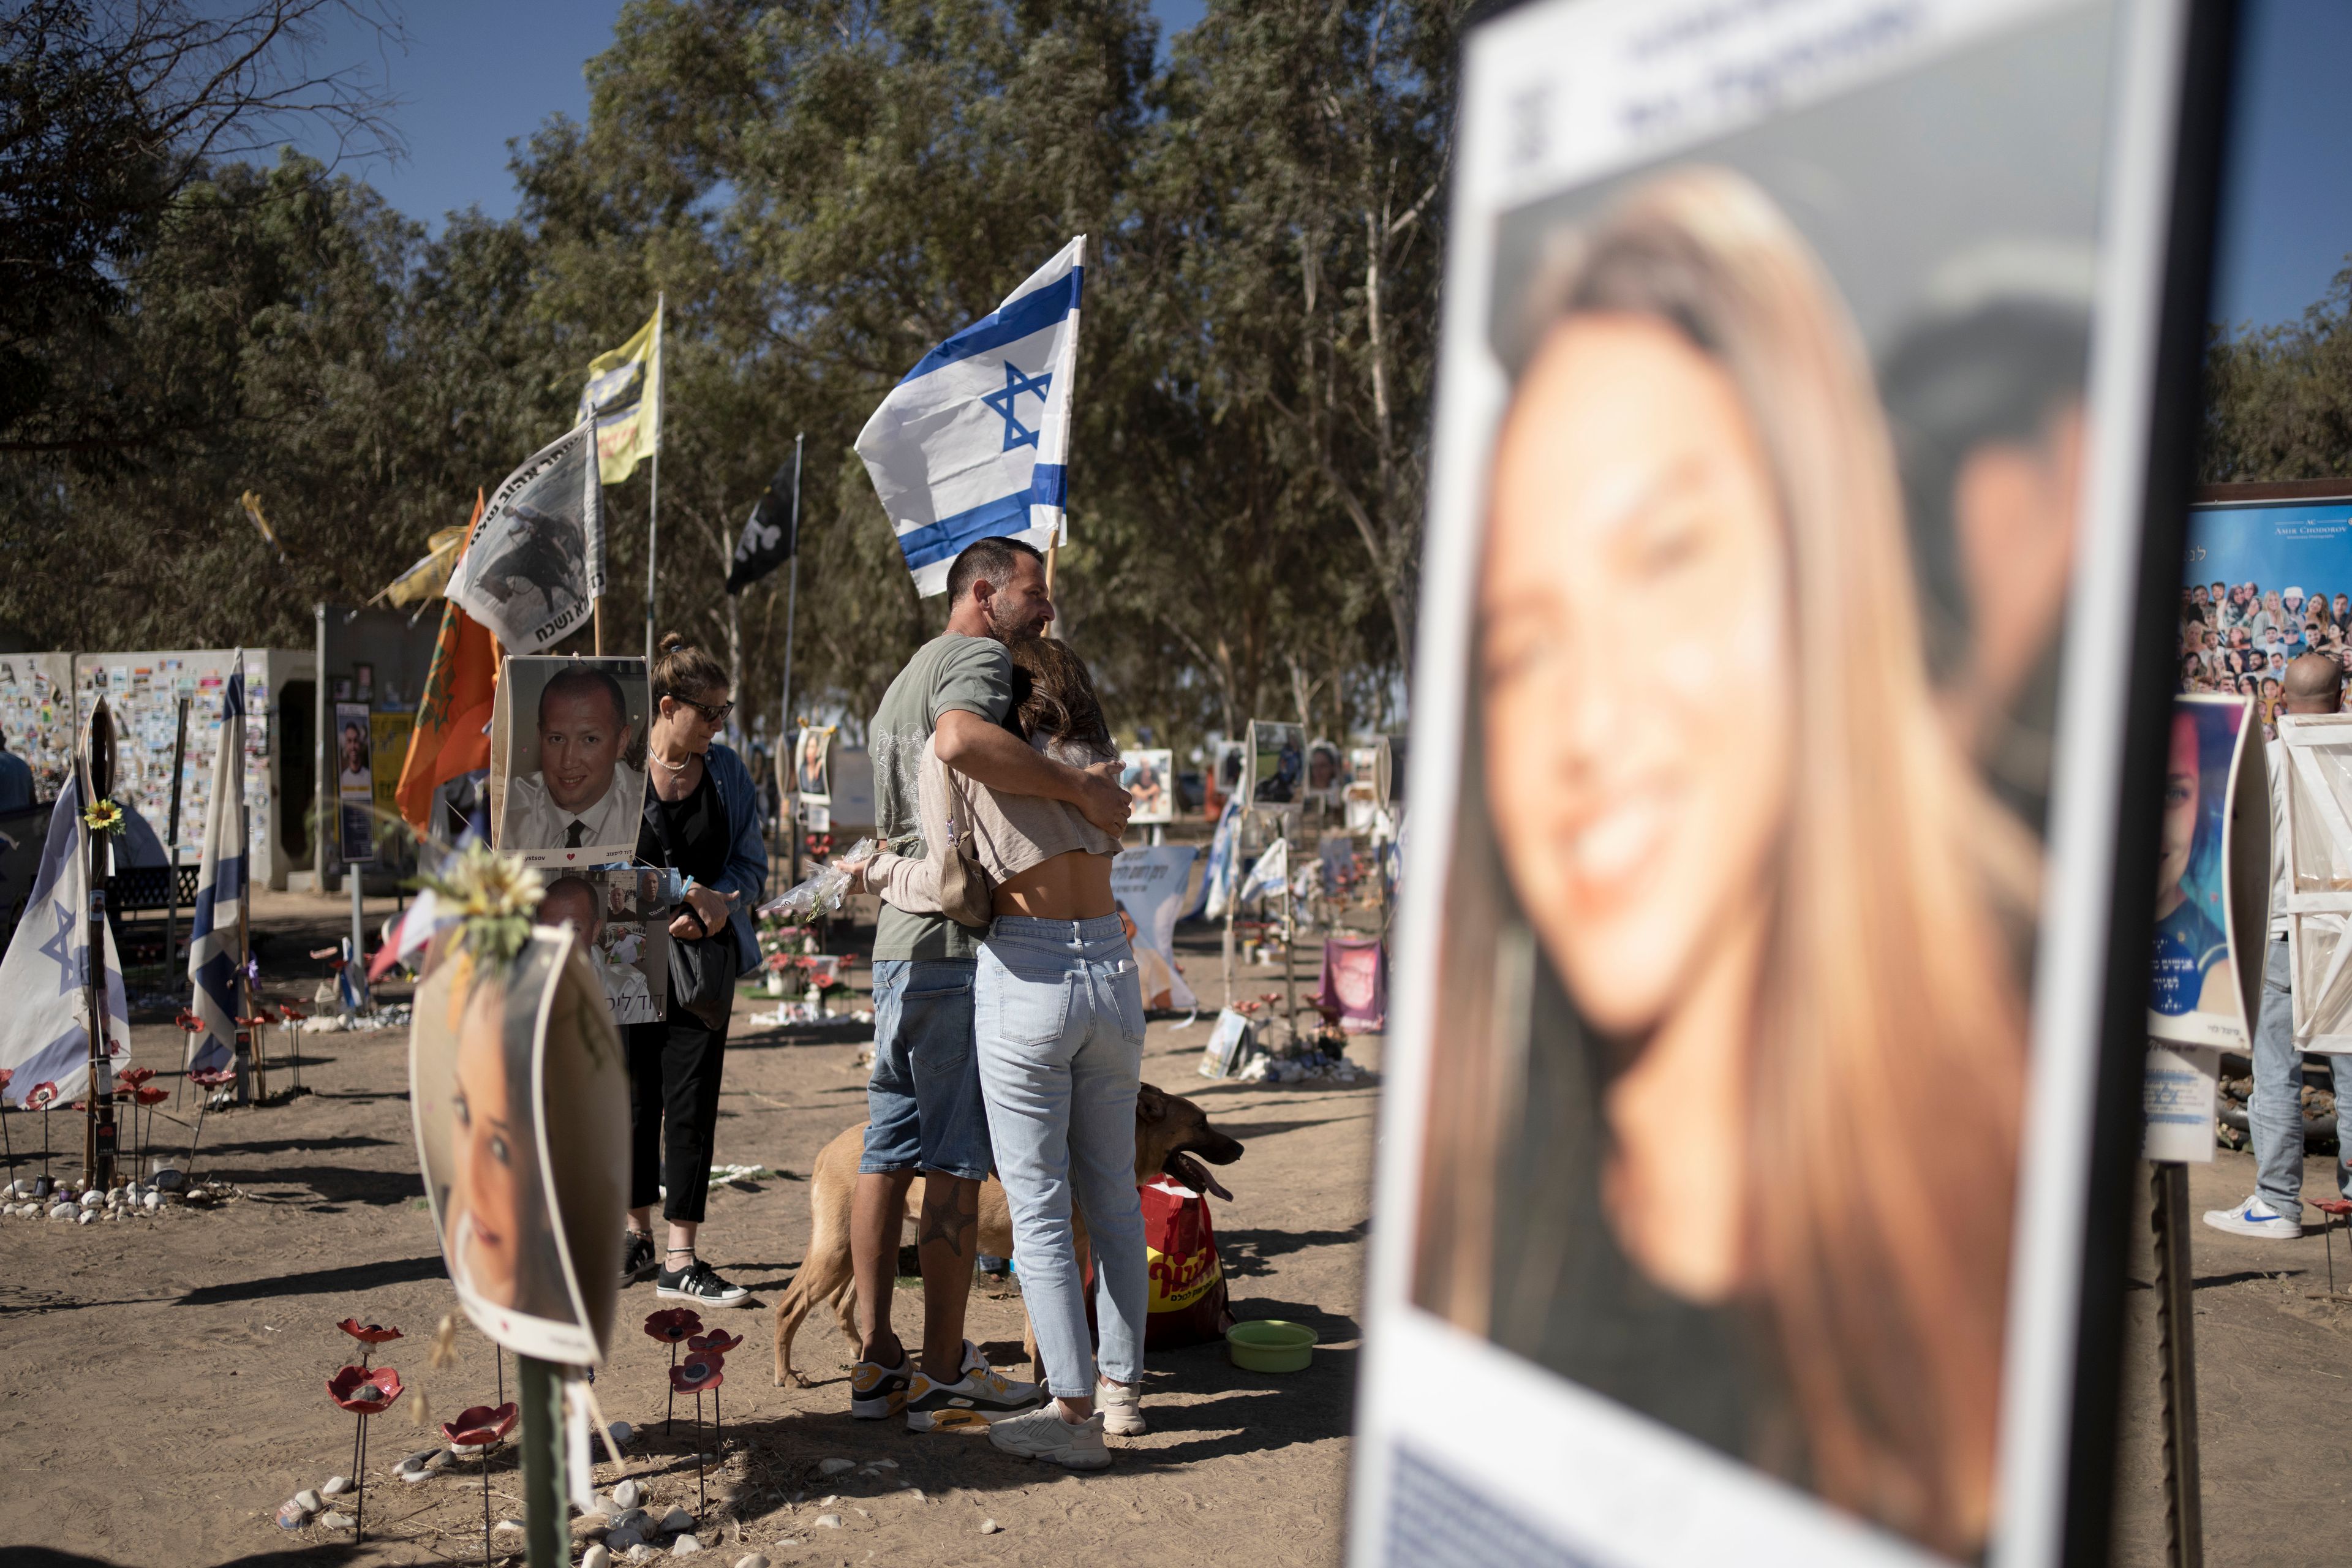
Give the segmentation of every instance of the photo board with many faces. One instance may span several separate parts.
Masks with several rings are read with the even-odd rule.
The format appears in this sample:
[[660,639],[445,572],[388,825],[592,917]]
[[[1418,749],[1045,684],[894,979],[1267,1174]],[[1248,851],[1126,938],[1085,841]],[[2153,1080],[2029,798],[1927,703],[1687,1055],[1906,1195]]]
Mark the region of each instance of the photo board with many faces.
[[1532,0],[1472,27],[1463,52],[1414,697],[1411,835],[1392,1006],[1349,1546],[1353,1565],[2031,1563],[2103,1560],[2128,1174],[2137,1139],[2170,628],[2136,615],[2178,583],[2220,89],[2188,0]]

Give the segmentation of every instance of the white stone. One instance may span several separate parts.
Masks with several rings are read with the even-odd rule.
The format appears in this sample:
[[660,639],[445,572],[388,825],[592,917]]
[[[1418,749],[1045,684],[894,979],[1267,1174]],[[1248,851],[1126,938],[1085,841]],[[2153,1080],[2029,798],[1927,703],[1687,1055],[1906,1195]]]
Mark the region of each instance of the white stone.
[[605,1543],[613,1552],[625,1553],[643,1543],[644,1536],[638,1528],[629,1525],[622,1525],[612,1530],[607,1533]]
[[1003,1528],[992,1517],[982,1520],[979,1527],[980,1533],[990,1534],[1000,1532]]
[[621,1480],[614,1489],[612,1495],[616,1507],[624,1512],[637,1508],[644,1500],[645,1489],[642,1483],[633,1479]]
[[423,1483],[432,1479],[433,1472],[424,1468],[408,1468],[403,1467],[395,1471],[396,1476],[402,1482],[412,1485]]
[[525,1533],[525,1526],[522,1521],[509,1518],[503,1518],[496,1521],[492,1528],[493,1535],[507,1533],[520,1535]]
[[332,1530],[352,1529],[355,1523],[352,1518],[338,1512],[329,1512],[320,1516],[317,1521],[321,1527]]
[[71,1203],[59,1203],[52,1207],[49,1212],[50,1220],[68,1220],[75,1218],[78,1211]]
[[872,1468],[877,1469],[894,1469],[898,1468],[896,1460],[884,1458],[876,1460],[871,1462]]
[[616,1447],[625,1446],[634,1436],[634,1429],[630,1423],[624,1421],[615,1421],[611,1424],[608,1429],[612,1441]]
[[658,1528],[659,1532],[665,1534],[691,1529],[694,1522],[692,1515],[681,1506],[673,1506],[662,1519]]
[[151,1191],[144,1194],[141,1201],[143,1209],[150,1213],[158,1212],[163,1205],[163,1196],[160,1192]]
[[765,1555],[756,1552],[746,1555],[737,1561],[732,1568],[771,1568],[770,1561]]
[[839,1514],[829,1513],[819,1516],[814,1522],[815,1526],[821,1528],[839,1529],[844,1528],[844,1523]]
[[306,1510],[315,1512],[322,1507],[320,1493],[313,1489],[306,1489],[297,1493],[293,1500]]
[[651,1561],[656,1554],[656,1548],[641,1542],[631,1547],[627,1552],[628,1561],[634,1563],[641,1563]]
[[690,1533],[680,1534],[672,1544],[671,1551],[673,1555],[683,1556],[699,1552],[703,1546],[697,1537]]
[[87,1225],[94,1222],[97,1217],[97,1211],[93,1209],[84,1209],[76,1215],[76,1223],[82,1225]]
[[103,1203],[105,1195],[93,1188],[83,1192],[79,1201],[83,1208],[94,1208]]
[[856,1468],[853,1460],[838,1457],[823,1458],[819,1462],[818,1468],[821,1475],[830,1478],[847,1472]]
[[611,1554],[608,1545],[602,1543],[593,1543],[583,1552],[580,1563],[580,1568],[609,1568]]
[[640,1537],[652,1531],[654,1528],[644,1510],[637,1508],[630,1508],[615,1515],[611,1522],[611,1528],[615,1531],[624,1530],[632,1531]]

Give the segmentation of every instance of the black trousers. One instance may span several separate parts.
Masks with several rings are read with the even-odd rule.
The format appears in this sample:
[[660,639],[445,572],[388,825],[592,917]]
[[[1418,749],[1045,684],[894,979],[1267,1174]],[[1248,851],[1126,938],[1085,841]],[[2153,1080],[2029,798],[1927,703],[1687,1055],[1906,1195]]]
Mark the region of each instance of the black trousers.
[[629,1025],[626,1029],[631,1087],[631,1209],[652,1206],[666,1185],[663,1217],[674,1222],[698,1223],[705,1218],[726,1040],[726,1026],[712,1029],[680,1008],[669,1021]]

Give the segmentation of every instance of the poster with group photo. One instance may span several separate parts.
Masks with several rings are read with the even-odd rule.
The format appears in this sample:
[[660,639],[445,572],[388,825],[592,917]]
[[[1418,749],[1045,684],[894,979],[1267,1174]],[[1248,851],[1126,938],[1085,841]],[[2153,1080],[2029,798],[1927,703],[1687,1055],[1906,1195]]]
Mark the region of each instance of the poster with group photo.
[[628,1142],[628,1094],[625,1056],[574,931],[541,926],[509,963],[488,961],[439,938],[415,994],[411,1043],[411,1096],[419,1157],[447,1271],[468,1319],[508,1350],[568,1364],[599,1364],[611,1346],[628,1162],[613,1158]]
[[643,658],[529,657],[506,658],[494,701],[489,790],[496,847],[537,866],[583,868],[635,858],[645,796],[647,718],[651,708],[646,666]]
[[2277,739],[2276,721],[2291,662],[2313,654],[2333,666],[2339,692],[2352,687],[2352,500],[2319,499],[2200,505],[2190,511],[2185,582],[2180,591],[2179,691],[2242,697],[2253,700],[2264,739]]
[[664,872],[645,868],[605,868],[563,871],[547,879],[535,919],[543,926],[569,925],[579,940],[582,952],[600,983],[614,1026],[659,1021],[666,1017],[669,938],[667,925],[671,903],[663,900]]
[[2175,166],[2173,103],[2189,76],[2182,1],[1532,0],[1471,28],[1463,57],[1414,695],[1413,812],[1392,1005],[1351,1515],[1353,1565],[2051,1563],[2099,1505],[2067,1478],[2107,1475],[2118,1284],[2085,1262],[2121,1256],[2126,1180],[2086,1168],[2093,1150],[2137,1149],[2137,1099],[2105,1093],[2145,1052],[2147,925],[2110,921],[2116,894],[2154,879],[2161,670],[2133,608],[2177,580],[2179,515],[2145,497],[2186,492],[2194,408],[2152,391],[2158,350],[2193,367],[2194,336],[2158,342],[2168,203],[2198,183]]

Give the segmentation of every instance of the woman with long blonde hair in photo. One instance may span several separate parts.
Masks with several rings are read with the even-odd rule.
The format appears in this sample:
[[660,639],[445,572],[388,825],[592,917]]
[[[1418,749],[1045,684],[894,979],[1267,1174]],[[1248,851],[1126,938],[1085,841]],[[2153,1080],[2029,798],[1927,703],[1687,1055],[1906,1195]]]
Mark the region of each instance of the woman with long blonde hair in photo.
[[1423,1306],[1607,1395],[1927,1544],[1965,1555],[1987,1539],[2024,1066],[2023,952],[2039,869],[2032,837],[1996,807],[1941,721],[1926,672],[1894,457],[1859,337],[1815,258],[1771,202],[1739,175],[1694,167],[1647,183],[1553,257],[1496,333],[1514,386],[1491,461],[1455,838],[1447,877],[1415,1296]]

